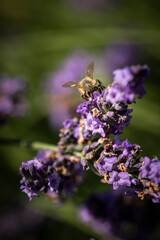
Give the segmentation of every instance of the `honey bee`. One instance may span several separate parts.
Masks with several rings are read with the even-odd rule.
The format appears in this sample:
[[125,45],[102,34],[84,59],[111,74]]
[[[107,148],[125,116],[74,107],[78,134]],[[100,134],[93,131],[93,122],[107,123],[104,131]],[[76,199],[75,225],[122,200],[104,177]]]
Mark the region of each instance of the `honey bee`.
[[85,70],[85,78],[78,82],[74,81],[69,81],[63,84],[62,87],[69,88],[78,88],[78,89],[80,93],[82,98],[86,100],[87,100],[92,96],[94,91],[99,91],[101,94],[104,88],[105,88],[102,84],[100,80],[96,79],[97,80],[93,80],[94,63],[92,60],[87,66]]

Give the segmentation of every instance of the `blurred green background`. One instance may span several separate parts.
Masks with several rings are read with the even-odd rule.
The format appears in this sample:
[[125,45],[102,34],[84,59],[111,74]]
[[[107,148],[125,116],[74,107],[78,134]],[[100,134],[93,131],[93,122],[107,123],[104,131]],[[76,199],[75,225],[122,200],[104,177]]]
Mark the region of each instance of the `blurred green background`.
[[[51,129],[48,121],[48,117],[44,110],[42,112],[43,99],[40,87],[46,74],[56,69],[66,57],[76,49],[83,49],[91,54],[98,55],[117,41],[123,39],[131,43],[140,48],[143,53],[139,61],[139,52],[134,54],[137,56],[137,63],[147,64],[151,69],[151,75],[147,80],[145,86],[148,93],[133,106],[134,111],[130,127],[125,129],[123,137],[129,139],[132,143],[136,143],[142,146],[144,155],[160,157],[159,153],[160,131],[160,113],[159,106],[160,102],[159,91],[160,82],[159,84],[160,72],[159,68],[160,60],[160,32],[159,28],[160,22],[158,1],[147,0],[145,1],[124,1],[126,0],[116,1],[106,0],[104,6],[84,5],[80,7],[76,5],[76,1],[67,0],[47,1],[37,0],[33,1],[29,0],[0,0],[0,31],[1,35],[0,44],[0,73],[12,76],[22,75],[27,79],[29,84],[28,99],[30,106],[30,111],[27,117],[23,118],[13,118],[0,128],[0,137],[36,140],[56,144],[58,140],[58,134]],[[1,196],[0,200],[1,206],[0,211],[1,215],[0,220],[4,218],[4,215],[11,212],[7,207],[16,205],[30,209],[43,220],[28,233],[25,229],[17,235],[8,236],[3,235],[4,239],[41,239],[45,237],[47,239],[88,239],[92,236],[97,236],[91,230],[79,222],[76,216],[76,205],[80,204],[91,191],[100,191],[108,188],[108,186],[99,182],[99,178],[95,176],[91,173],[87,175],[85,183],[78,191],[75,196],[62,206],[58,207],[48,200],[43,198],[34,199],[30,204],[26,195],[19,190],[19,182],[21,178],[18,170],[22,161],[26,161],[33,158],[37,152],[27,149],[22,149],[7,146],[9,147],[0,147],[0,152],[1,156],[0,167]],[[111,81],[111,72],[109,72],[107,81]]]

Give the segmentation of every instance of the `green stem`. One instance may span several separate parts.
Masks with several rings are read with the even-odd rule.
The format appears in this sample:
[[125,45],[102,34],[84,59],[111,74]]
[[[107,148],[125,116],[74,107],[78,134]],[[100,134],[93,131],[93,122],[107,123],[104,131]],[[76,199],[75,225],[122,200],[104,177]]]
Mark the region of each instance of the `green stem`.
[[[15,146],[29,148],[36,150],[48,150],[55,151],[55,153],[58,149],[58,147],[54,145],[49,144],[41,142],[33,141],[24,140],[14,139],[4,139],[0,138],[0,146],[5,146],[9,145],[10,146]],[[100,176],[100,175],[91,163],[88,160],[88,164],[90,168],[95,174]],[[75,151],[73,151],[73,155],[74,155],[81,158],[82,156],[81,152]]]
[[57,151],[57,146],[54,145],[41,142],[33,141],[24,140],[14,139],[4,139],[0,138],[0,145],[4,145],[17,146],[21,147],[30,148],[36,150],[48,150]]
[[[58,148],[58,147],[54,145],[41,142],[35,141],[22,140],[16,139],[4,139],[0,138],[0,143],[1,147],[3,144],[3,146],[5,145],[22,147],[29,148],[36,150],[50,150],[56,152],[57,152]],[[76,150],[78,149],[74,149],[73,155],[74,155],[81,158],[81,153],[77,151]]]
[[74,151],[73,154],[74,155],[81,158],[82,156],[83,155],[79,152]]
[[88,165],[90,168],[96,175],[101,176],[98,171],[94,168],[93,164],[89,162],[91,161],[87,160]]
[[105,144],[103,143],[99,145],[95,150],[96,153],[101,147],[105,146]]

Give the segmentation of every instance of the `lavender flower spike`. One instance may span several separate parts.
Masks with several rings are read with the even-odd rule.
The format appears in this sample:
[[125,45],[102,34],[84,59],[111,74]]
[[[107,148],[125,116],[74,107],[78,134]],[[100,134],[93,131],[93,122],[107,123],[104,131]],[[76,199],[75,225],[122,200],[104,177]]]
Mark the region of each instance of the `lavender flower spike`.
[[[129,108],[129,104],[134,103],[137,95],[141,98],[145,92],[143,85],[150,72],[149,68],[145,65],[143,66],[137,65],[114,71],[114,76],[113,83],[102,91],[97,87],[95,91],[90,96],[89,100],[79,105],[76,112],[81,116],[79,118],[75,117],[71,119],[66,119],[63,123],[64,128],[60,130],[60,139],[58,143],[58,149],[56,153],[51,151],[40,151],[34,159],[26,163],[22,163],[20,170],[22,176],[21,185],[21,189],[28,194],[29,198],[32,199],[32,196],[36,195],[40,192],[47,193],[52,193],[62,199],[73,193],[83,180],[83,176],[84,170],[92,169],[94,173],[102,177],[101,182],[112,184],[114,190],[122,189],[126,195],[137,196],[142,200],[145,198],[151,199],[154,203],[160,203],[160,162],[158,158],[141,157],[142,148],[139,145],[130,143],[127,139],[120,139],[118,135],[122,133],[124,128],[129,125],[133,109]],[[111,139],[110,134],[114,134],[114,140]]]
[[[159,210],[158,206],[154,206],[152,202],[146,201],[140,203],[140,200],[132,198],[127,202],[127,197],[122,196],[122,190],[118,190],[120,191],[117,193],[110,191],[105,192],[101,193],[94,193],[90,194],[83,204],[79,209],[78,214],[82,222],[86,225],[90,226],[93,230],[101,235],[103,239],[112,239],[112,236],[116,236],[119,239],[125,239],[129,240],[136,239],[151,239],[153,235],[152,235],[155,228],[158,227],[159,221],[158,222],[159,216]],[[154,218],[150,218],[153,214]]]
[[26,114],[28,110],[28,106],[27,102],[26,97],[27,84],[25,80],[18,77],[16,78],[11,78],[7,76],[5,76],[0,79],[0,122],[3,122],[9,118],[7,117],[20,117],[26,115]]
[[[57,176],[53,167],[52,166],[53,162],[43,162],[43,158],[34,158],[36,159],[27,162],[23,162],[21,167],[20,168],[20,172],[23,177],[21,181],[21,188],[28,196],[30,200],[32,200],[32,196],[38,196],[38,192],[42,192],[44,193],[48,191],[56,191],[58,188],[60,181],[60,177]],[[54,161],[56,157],[52,156],[52,151],[51,153],[50,151],[50,159],[51,157],[54,159],[51,161]],[[45,154],[48,154],[48,150],[47,153]]]
[[23,177],[21,181],[21,187],[22,191],[26,193],[31,201],[33,196],[39,196],[39,192],[46,193],[53,196],[55,192],[55,197],[57,200],[61,198],[63,199],[70,194],[73,193],[77,186],[82,182],[83,178],[83,171],[82,167],[80,163],[80,159],[70,155],[61,155],[48,150],[39,151],[37,155],[34,159],[27,162],[23,162],[20,168],[20,172]]

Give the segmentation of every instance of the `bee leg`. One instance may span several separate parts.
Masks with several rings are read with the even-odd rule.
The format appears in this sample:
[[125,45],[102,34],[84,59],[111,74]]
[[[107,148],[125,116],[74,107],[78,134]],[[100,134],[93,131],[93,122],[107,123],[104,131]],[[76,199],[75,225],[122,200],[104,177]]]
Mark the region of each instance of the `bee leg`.
[[102,85],[100,80],[96,79],[96,82],[99,88],[101,85]]
[[102,85],[102,84],[100,80],[96,79],[96,82],[101,93],[103,90],[104,89],[106,88]]
[[83,95],[81,95],[82,98],[86,100],[88,100],[89,97],[86,95],[86,91]]
[[92,97],[93,99],[93,92],[98,90],[98,87],[95,87],[89,90],[88,91],[88,95]]
[[105,88],[102,84],[100,88],[99,87],[101,94]]

